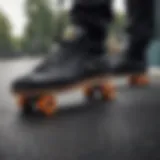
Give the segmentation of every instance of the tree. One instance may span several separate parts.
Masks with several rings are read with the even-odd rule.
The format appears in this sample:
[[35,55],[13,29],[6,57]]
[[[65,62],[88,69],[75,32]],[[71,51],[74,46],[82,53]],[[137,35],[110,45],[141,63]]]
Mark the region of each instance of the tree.
[[23,37],[19,36],[21,37],[17,36],[13,36],[12,39],[12,43],[15,51],[18,52],[22,51],[22,45]]
[[54,19],[52,10],[51,5],[49,0],[27,0],[25,6],[26,13],[28,18],[28,23],[25,29],[25,34],[23,44],[24,49],[29,52],[35,52],[37,53],[46,52],[49,48],[52,42],[53,34],[53,25]]
[[9,52],[11,52],[13,49],[12,40],[11,29],[11,25],[9,21],[5,15],[4,12],[3,14],[1,10],[0,13],[0,52],[4,54],[4,53]]

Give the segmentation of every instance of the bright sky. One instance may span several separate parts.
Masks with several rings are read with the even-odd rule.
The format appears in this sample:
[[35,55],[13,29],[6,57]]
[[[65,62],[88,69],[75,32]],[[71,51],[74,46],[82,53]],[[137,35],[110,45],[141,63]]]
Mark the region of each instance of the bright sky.
[[[23,32],[24,27],[26,20],[25,14],[23,10],[23,8],[25,0],[0,0],[0,10],[2,10],[8,17],[11,22],[11,23],[13,27],[13,31],[14,35],[21,35]],[[124,0],[115,0],[114,5],[115,9],[117,10],[124,11]],[[69,0],[65,0],[67,1]]]

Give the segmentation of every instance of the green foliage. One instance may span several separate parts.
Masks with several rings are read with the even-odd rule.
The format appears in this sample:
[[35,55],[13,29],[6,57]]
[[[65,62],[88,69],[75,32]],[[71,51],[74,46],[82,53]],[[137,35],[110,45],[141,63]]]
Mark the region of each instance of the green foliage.
[[23,44],[24,51],[25,50],[29,52],[46,52],[51,44],[52,43],[53,31],[53,26],[54,18],[52,10],[50,7],[51,6],[49,0],[27,0],[26,3],[25,9],[28,17],[28,23],[25,29],[24,39],[22,44]]
[[65,28],[68,24],[69,23],[68,14],[66,11],[54,12],[54,8],[52,3],[48,0],[26,0],[25,10],[28,18],[28,23],[26,27],[25,28],[25,32],[24,37],[22,43],[23,49],[28,52],[35,53],[40,53],[47,52],[53,42],[58,41],[60,40],[63,34]]
[[13,36],[12,39],[12,43],[14,48],[15,49],[13,50],[17,52],[18,50],[18,52],[21,51],[22,51],[22,41],[23,41],[22,37],[17,37]]
[[0,13],[0,52],[10,52],[13,48],[12,41],[11,30],[11,26],[9,21],[5,15],[1,12]]
[[[53,1],[51,0],[25,0],[26,2],[24,7],[27,18],[27,23],[24,30],[24,34],[20,37],[14,37],[11,33],[11,29],[12,29],[9,21],[5,15],[1,12],[0,13],[0,52],[25,51],[23,52],[30,53],[46,53],[51,46],[53,42],[59,42],[64,34],[66,27],[70,25],[70,21],[68,13],[68,11],[64,10],[63,3],[59,4],[59,8],[57,8],[57,4],[53,3]],[[125,15],[120,13],[116,13],[114,22],[110,25],[110,33],[111,35],[115,35],[118,33],[124,32],[126,21]],[[59,0],[56,1],[59,2]]]

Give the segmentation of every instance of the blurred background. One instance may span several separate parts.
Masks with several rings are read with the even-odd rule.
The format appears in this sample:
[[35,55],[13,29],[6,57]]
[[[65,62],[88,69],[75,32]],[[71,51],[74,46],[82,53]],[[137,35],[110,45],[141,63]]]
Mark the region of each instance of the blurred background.
[[[71,27],[71,22],[69,16],[69,11],[72,5],[73,0],[9,0],[0,0],[0,58],[14,59],[17,58],[24,58],[28,57],[32,59],[35,57],[42,57],[49,53],[59,44],[59,40],[63,37],[72,33],[67,29]],[[106,38],[106,45],[111,55],[117,55],[117,53],[122,53],[123,49],[127,46],[127,36],[125,30],[127,21],[126,19],[126,15],[125,0],[113,0],[113,8],[115,15],[115,19],[110,25],[109,35]],[[159,12],[160,1],[155,0],[155,31],[154,29],[155,37],[151,40],[151,44],[148,48],[148,60],[150,67],[159,70],[160,64],[160,43],[159,39],[160,35],[159,30],[160,27]]]
[[[32,116],[30,117],[21,116],[20,108],[17,107],[16,99],[10,91],[12,82],[20,76],[31,70],[45,56],[56,47],[63,36],[70,36],[68,29],[71,25],[69,17],[69,10],[72,4],[72,0],[0,0],[0,160],[38,160],[42,159],[51,160],[76,160],[101,159],[99,160],[114,159],[135,160],[139,159],[143,160],[150,159],[159,159],[159,149],[160,141],[159,136],[160,130],[159,126],[160,118],[160,99],[159,76],[152,77],[152,83],[150,87],[143,88],[131,88],[127,86],[127,79],[117,79],[114,81],[117,86],[117,99],[112,103],[98,103],[92,102],[88,105],[83,104],[84,95],[80,92],[63,94],[58,97],[58,104],[65,108],[67,103],[69,108],[80,108],[80,109],[62,113],[50,119],[45,119]],[[113,0],[113,9],[115,12],[115,18],[110,27],[109,35],[106,39],[106,46],[108,46],[110,55],[115,55],[123,50],[127,44],[127,36],[125,31],[126,23],[125,0]],[[148,52],[151,71],[160,75],[160,9],[160,0],[155,0],[155,36],[151,41]]]
[[[69,28],[71,25],[69,17],[69,10],[72,5],[72,0],[11,0],[4,0],[6,1],[1,0],[0,3],[0,57],[7,58],[12,58],[24,56],[45,56],[52,48],[56,46],[63,35],[66,35],[66,28]],[[113,8],[115,12],[115,21],[111,24],[110,31],[109,35],[106,40],[106,45],[109,46],[109,50],[113,53],[117,53],[125,44],[125,23],[126,25],[124,1],[122,0],[116,0],[113,4]]]

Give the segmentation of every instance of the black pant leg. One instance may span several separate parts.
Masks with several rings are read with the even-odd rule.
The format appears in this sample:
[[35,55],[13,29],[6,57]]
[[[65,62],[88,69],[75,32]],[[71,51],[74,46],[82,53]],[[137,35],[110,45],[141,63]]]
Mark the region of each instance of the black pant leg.
[[74,22],[75,23],[82,26],[87,30],[88,30],[89,36],[93,39],[99,41],[104,41],[104,38],[105,40],[108,25],[112,19],[112,11],[111,4],[112,0],[75,0],[71,11],[71,15],[72,19]]
[[151,39],[153,35],[153,27],[154,21],[153,23],[154,17],[154,5],[153,7],[154,1],[152,0],[127,0],[126,2],[127,8],[128,20],[128,24],[129,42],[128,55],[129,59],[137,61],[141,61],[145,63],[146,63],[146,56],[145,52],[149,42]]

